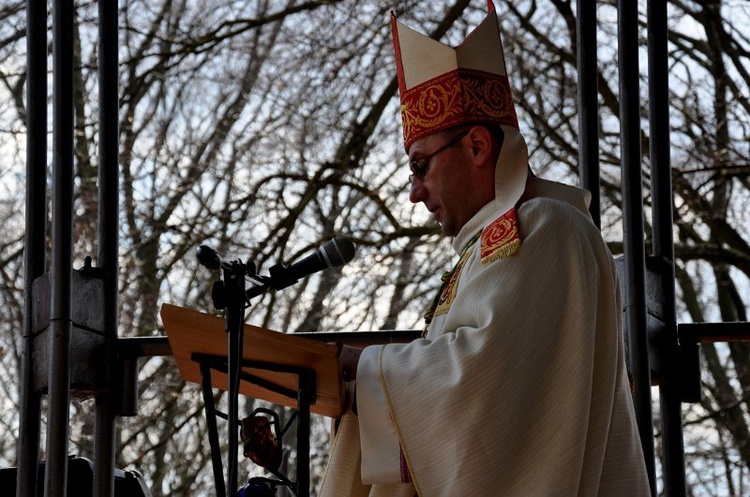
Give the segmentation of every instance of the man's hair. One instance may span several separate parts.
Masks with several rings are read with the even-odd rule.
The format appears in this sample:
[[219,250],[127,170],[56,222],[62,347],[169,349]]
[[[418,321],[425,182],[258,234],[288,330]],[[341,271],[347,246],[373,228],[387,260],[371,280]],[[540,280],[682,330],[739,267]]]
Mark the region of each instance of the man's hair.
[[504,132],[500,124],[494,123],[482,123],[484,124],[479,124],[487,129],[491,134],[496,141],[498,146],[498,150],[501,150],[504,140]]

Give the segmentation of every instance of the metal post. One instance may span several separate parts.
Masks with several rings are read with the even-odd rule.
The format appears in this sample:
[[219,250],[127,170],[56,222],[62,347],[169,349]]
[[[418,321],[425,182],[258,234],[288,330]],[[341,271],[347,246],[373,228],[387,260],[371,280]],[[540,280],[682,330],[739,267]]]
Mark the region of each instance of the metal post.
[[103,314],[104,320],[106,367],[106,391],[96,397],[96,434],[94,451],[95,473],[93,495],[100,497],[114,496],[115,450],[116,441],[115,424],[122,393],[121,382],[117,373],[115,349],[118,329],[118,277],[119,269],[118,256],[119,238],[119,114],[118,37],[118,2],[114,0],[99,0],[99,41],[98,52],[99,74],[99,214],[98,224],[99,244],[98,266],[104,269],[104,305]]
[[74,133],[73,78],[73,28],[74,2],[70,0],[54,0],[53,5],[53,199],[52,234],[53,240],[51,278],[51,310],[49,336],[49,400],[45,474],[45,495],[51,497],[65,497],[67,484],[70,384],[70,350],[72,327],[72,239],[74,156],[73,151]]
[[297,480],[296,485],[297,491],[297,495],[302,496],[310,495],[310,473],[309,469],[310,459],[310,406],[313,401],[315,394],[316,385],[315,372],[300,371],[299,375],[297,432]]
[[32,295],[33,282],[45,273],[45,239],[47,227],[47,89],[47,18],[46,1],[28,0],[26,4],[27,20],[27,61],[26,84],[27,91],[26,124],[27,131],[26,168],[26,222],[24,264],[25,295],[24,301],[23,349],[20,384],[21,407],[17,464],[17,476],[16,493],[17,497],[32,497],[36,496],[38,455],[40,442],[40,424],[41,398],[33,383],[33,342],[34,338],[33,317],[34,308]]
[[578,137],[579,151],[579,174],[582,187],[590,191],[592,196],[589,211],[596,226],[601,227],[599,146],[598,97],[598,90],[596,4],[595,0],[578,0],[577,5],[576,30],[577,44],[577,60],[578,82],[577,90],[579,131]]
[[622,182],[623,237],[625,260],[624,320],[625,328],[628,338],[628,362],[635,379],[634,401],[640,436],[652,491],[656,496],[656,486],[652,419],[650,366],[648,355],[645,286],[645,254],[642,187],[638,42],[638,3],[630,0],[618,0],[618,43],[620,102]]
[[201,385],[204,402],[204,407],[207,424],[209,443],[211,449],[212,465],[214,476],[216,497],[226,497],[227,491],[223,473],[221,454],[221,448],[218,436],[218,429],[216,419],[216,412],[212,389],[211,378],[211,366],[205,361],[200,362],[201,380]]
[[224,282],[226,290],[227,303],[226,308],[227,355],[228,359],[227,369],[228,387],[228,462],[227,493],[231,494],[237,491],[238,483],[238,422],[238,400],[241,364],[243,351],[245,288],[246,267],[240,260],[231,262],[229,266],[224,268]]
[[665,466],[663,473],[663,478],[666,494],[670,496],[685,496],[684,443],[683,445],[681,402],[677,381],[679,358],[675,303],[675,287],[673,233],[673,196],[671,172],[669,110],[667,1],[663,0],[652,0],[647,3],[648,26],[649,120],[651,133],[650,152],[652,192],[653,255],[660,262],[657,276],[661,303],[663,325],[660,329],[655,352],[660,354],[660,363],[664,365],[664,377],[660,384],[661,423]]

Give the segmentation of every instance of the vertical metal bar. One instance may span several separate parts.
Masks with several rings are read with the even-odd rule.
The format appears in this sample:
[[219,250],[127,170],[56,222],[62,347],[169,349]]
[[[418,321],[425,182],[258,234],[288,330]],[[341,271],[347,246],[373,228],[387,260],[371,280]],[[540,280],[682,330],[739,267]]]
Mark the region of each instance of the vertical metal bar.
[[618,42],[620,101],[623,222],[623,238],[625,259],[624,324],[628,339],[628,362],[635,379],[634,403],[639,427],[639,432],[652,491],[656,496],[656,488],[651,396],[650,392],[651,384],[647,341],[645,283],[645,256],[641,156],[641,143],[638,44],[638,3],[631,0],[618,0]]
[[241,364],[243,352],[245,281],[246,267],[240,260],[231,262],[230,266],[224,268],[224,280],[227,299],[225,324],[227,335],[227,349],[228,363],[227,367],[228,389],[228,462],[227,493],[233,493],[237,491],[238,483],[238,424],[238,401]]
[[98,65],[99,79],[99,213],[98,224],[99,244],[98,265],[104,269],[104,330],[106,338],[106,391],[97,397],[96,430],[94,453],[95,464],[94,495],[100,497],[114,496],[115,447],[116,443],[115,420],[121,396],[121,383],[117,377],[115,350],[118,328],[118,278],[119,270],[118,255],[119,239],[119,139],[118,10],[118,0],[98,0],[99,22]]
[[211,383],[211,368],[206,362],[200,362],[201,379],[201,383],[208,433],[209,443],[211,450],[212,465],[215,483],[215,492],[217,497],[226,497],[227,493],[222,464],[221,451],[218,434],[218,428],[216,420],[216,412]]
[[304,371],[300,371],[299,376],[298,399],[297,440],[297,495],[302,496],[310,495],[310,473],[309,469],[310,461],[310,406],[315,395],[316,382],[314,372]]
[[595,0],[578,0],[577,5],[577,21],[576,19],[578,84],[577,91],[579,130],[578,140],[579,148],[579,174],[582,187],[588,189],[591,193],[592,197],[589,209],[593,220],[597,227],[601,227],[599,142],[598,103],[598,89],[596,4]]
[[666,495],[677,497],[686,495],[686,489],[684,459],[684,448],[682,432],[681,400],[674,385],[660,385],[660,398],[663,447],[665,464],[662,475]]
[[[115,422],[115,408],[113,400],[109,394],[105,393],[96,397],[96,422],[94,446],[94,467],[93,496],[104,497],[114,496]],[[107,355],[112,357],[111,353]]]
[[20,384],[21,407],[17,464],[16,496],[21,497],[32,497],[36,496],[38,456],[40,441],[41,398],[33,383],[33,370],[35,362],[33,354],[34,331],[33,326],[33,314],[35,310],[32,291],[34,281],[44,274],[46,261],[45,242],[47,227],[47,89],[47,1],[28,0],[26,4],[27,22],[26,120],[27,134],[26,163],[26,220],[24,266],[25,293],[24,299],[23,349]]
[[670,496],[685,496],[684,445],[682,431],[681,399],[676,381],[677,369],[678,345],[675,304],[675,282],[673,236],[673,196],[671,171],[669,109],[667,0],[650,0],[647,4],[648,26],[649,114],[652,193],[653,254],[660,262],[658,275],[664,324],[656,351],[664,357],[659,358],[666,367],[666,376],[660,385],[661,422],[665,464],[663,478],[666,494]]
[[73,26],[74,6],[72,0],[54,0],[53,5],[53,192],[51,295],[51,318],[49,338],[49,398],[47,445],[47,461],[45,467],[45,495],[50,497],[65,496],[67,486],[70,385],[70,348],[72,328],[71,296],[72,292],[72,239],[74,156],[73,149],[74,133],[73,78]]
[[[240,321],[239,329],[228,329],[228,369],[227,373],[228,381],[228,421],[227,425],[228,443],[228,458],[227,467],[228,471],[227,482],[227,494],[232,494],[236,492],[238,487],[238,454],[239,396],[239,378],[240,364],[242,359],[243,337],[242,321],[235,317],[234,322]],[[227,314],[237,314],[237,310],[227,307]],[[240,308],[239,315],[242,312]]]

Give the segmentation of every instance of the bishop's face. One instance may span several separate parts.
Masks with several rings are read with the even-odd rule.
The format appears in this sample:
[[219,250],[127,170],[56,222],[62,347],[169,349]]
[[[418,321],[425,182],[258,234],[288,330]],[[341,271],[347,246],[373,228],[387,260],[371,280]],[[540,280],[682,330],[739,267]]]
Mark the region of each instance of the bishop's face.
[[470,153],[467,136],[468,132],[451,130],[424,137],[411,145],[408,152],[410,157],[412,173],[411,177],[410,201],[414,203],[422,202],[440,224],[443,232],[447,236],[455,236],[476,211],[470,169]]

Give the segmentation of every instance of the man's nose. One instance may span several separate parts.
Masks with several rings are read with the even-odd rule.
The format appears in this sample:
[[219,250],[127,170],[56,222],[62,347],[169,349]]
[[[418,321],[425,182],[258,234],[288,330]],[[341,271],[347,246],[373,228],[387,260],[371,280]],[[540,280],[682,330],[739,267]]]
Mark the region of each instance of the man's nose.
[[417,203],[422,201],[427,198],[427,191],[422,180],[418,177],[414,176],[411,181],[410,190],[409,200],[413,203]]

